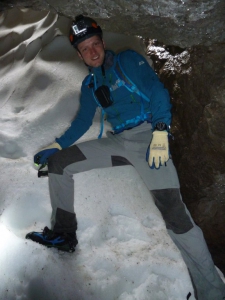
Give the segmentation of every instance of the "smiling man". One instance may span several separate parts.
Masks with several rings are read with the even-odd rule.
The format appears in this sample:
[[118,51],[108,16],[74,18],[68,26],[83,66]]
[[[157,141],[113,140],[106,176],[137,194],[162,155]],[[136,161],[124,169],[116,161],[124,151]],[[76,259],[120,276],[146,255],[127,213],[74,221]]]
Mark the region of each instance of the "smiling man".
[[[93,19],[81,15],[76,18],[71,27],[70,34],[70,42],[89,69],[89,74],[84,80],[81,88],[80,109],[71,125],[61,137],[55,139],[55,142],[46,148],[39,151],[34,157],[34,163],[42,165],[48,164],[49,172],[49,185],[52,208],[52,228],[45,227],[43,232],[30,232],[25,237],[48,247],[54,247],[63,251],[74,252],[78,241],[76,237],[77,223],[74,207],[74,183],[73,174],[99,168],[132,165],[139,174],[154,198],[155,202],[163,217],[169,234],[181,252],[189,270],[195,286],[199,300],[218,300],[225,299],[225,287],[216,270],[202,233],[201,229],[195,224],[181,199],[179,181],[172,159],[169,153],[169,134],[171,119],[171,107],[169,94],[157,76],[144,57],[132,50],[127,50],[117,54],[105,49],[101,29]],[[101,131],[98,139],[73,145],[91,126],[96,110],[99,106],[102,111]],[[104,115],[112,127],[112,131],[107,132],[107,138],[101,139],[104,121]]]
[[105,48],[104,43],[100,37],[98,36],[95,36],[91,37],[87,40],[84,41],[79,44],[78,44],[77,48],[79,57],[86,63],[86,65],[93,67],[98,67],[102,65],[105,57]]

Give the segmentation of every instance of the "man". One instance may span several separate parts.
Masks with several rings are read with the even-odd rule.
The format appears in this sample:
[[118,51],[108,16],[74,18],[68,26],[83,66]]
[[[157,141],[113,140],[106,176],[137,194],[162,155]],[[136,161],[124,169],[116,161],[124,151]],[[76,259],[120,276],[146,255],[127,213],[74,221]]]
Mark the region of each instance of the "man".
[[[206,300],[225,299],[225,287],[215,268],[201,231],[193,221],[181,198],[177,174],[169,153],[168,137],[171,120],[171,108],[170,99],[167,91],[147,62],[144,57],[133,51],[128,50],[116,55],[112,51],[105,51],[105,45],[102,39],[102,31],[95,21],[90,18],[79,15],[73,23],[70,34],[70,40],[80,57],[88,67],[90,73],[83,82],[81,89],[80,109],[75,119],[67,131],[51,145],[37,153],[34,158],[35,163],[43,165],[48,163],[49,175],[49,184],[52,209],[52,229],[44,228],[43,232],[32,232],[27,234],[27,238],[49,247],[53,247],[64,251],[73,252],[77,243],[76,235],[77,225],[76,216],[74,210],[74,189],[73,174],[89,170],[95,168],[131,165],[135,168],[154,197],[155,203],[164,218],[168,232],[179,249],[189,269],[198,294],[198,299]],[[112,132],[107,132],[107,138],[90,141],[71,146],[88,130],[91,125],[97,107],[101,107],[103,113],[112,126]],[[103,120],[101,130],[100,137],[103,129]]]

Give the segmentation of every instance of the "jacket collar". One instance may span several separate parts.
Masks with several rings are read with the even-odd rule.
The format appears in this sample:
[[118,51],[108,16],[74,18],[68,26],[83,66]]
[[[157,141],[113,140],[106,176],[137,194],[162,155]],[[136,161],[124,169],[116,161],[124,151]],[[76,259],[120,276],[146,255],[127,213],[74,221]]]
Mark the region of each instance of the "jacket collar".
[[[105,53],[105,57],[103,65],[104,70],[108,73],[109,72],[113,69],[116,63],[116,56],[114,52],[110,50],[106,50]],[[100,75],[100,76],[104,75],[102,73],[102,66],[100,66],[96,68],[90,68],[89,66],[89,71],[90,73],[94,73],[96,76]]]

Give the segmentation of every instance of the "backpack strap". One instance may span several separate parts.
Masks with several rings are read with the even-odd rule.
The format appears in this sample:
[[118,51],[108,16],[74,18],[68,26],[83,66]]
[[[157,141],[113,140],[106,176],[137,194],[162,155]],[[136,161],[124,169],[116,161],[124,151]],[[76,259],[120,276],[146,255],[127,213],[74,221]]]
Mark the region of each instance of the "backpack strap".
[[94,74],[92,73],[90,74],[89,74],[86,80],[85,85],[92,89],[92,94],[94,99],[96,103],[101,109],[101,123],[100,132],[98,136],[98,138],[99,140],[102,136],[104,128],[104,118],[105,112],[103,108],[100,104],[95,95],[95,91],[97,88],[96,78]]
[[144,101],[150,102],[150,100],[145,94],[141,92],[131,79],[128,77],[123,68],[120,61],[120,52],[117,56],[117,60],[116,65],[114,69],[114,72],[119,82],[118,81],[118,86],[125,86],[131,93],[135,93],[140,96],[141,102],[141,114],[138,116],[130,120],[128,120],[124,123],[117,126],[113,128],[115,133],[119,133],[123,131],[126,126],[129,126],[129,124],[134,124],[132,125],[137,126],[145,121],[149,121],[149,113],[145,113],[144,110]]
[[124,85],[130,92],[138,94],[140,97],[148,102],[150,102],[150,100],[145,94],[140,91],[137,87],[127,75],[124,70],[121,64],[120,59],[120,54],[121,54],[120,52],[117,56],[117,60],[116,65],[114,71],[117,77],[120,81],[119,85]]

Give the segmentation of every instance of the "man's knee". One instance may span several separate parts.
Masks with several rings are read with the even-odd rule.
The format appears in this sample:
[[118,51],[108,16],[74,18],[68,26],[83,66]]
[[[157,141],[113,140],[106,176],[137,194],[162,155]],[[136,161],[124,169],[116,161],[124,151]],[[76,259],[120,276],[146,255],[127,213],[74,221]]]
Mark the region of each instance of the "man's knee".
[[111,160],[113,168],[115,166],[123,166],[132,165],[132,163],[126,158],[122,156],[117,156],[113,155],[112,157],[111,155]]
[[49,158],[48,163],[48,169],[50,173],[58,174],[61,175],[63,174],[63,170],[70,164],[86,160],[86,157],[78,147],[79,146],[73,145],[75,146],[72,146],[57,152]]
[[164,189],[162,190],[155,190],[151,191],[152,194],[154,198],[156,206],[160,211],[163,217],[166,224],[167,229],[171,229],[174,233],[178,234],[182,234],[188,232],[193,226],[192,222],[185,209],[184,203],[182,201],[180,195],[179,189]]

